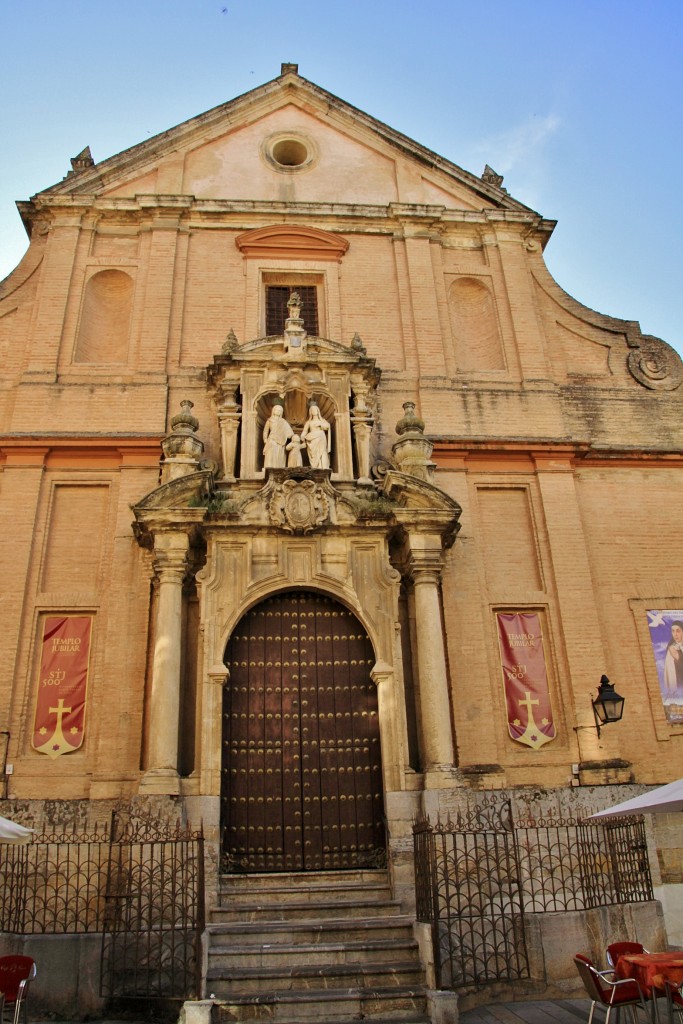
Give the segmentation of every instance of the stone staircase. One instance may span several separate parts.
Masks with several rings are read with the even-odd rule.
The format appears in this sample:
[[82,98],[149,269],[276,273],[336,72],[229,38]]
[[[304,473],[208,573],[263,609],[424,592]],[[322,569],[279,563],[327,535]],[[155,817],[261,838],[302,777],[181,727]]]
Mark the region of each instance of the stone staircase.
[[301,874],[223,875],[218,906],[210,910],[207,991],[215,1000],[212,1018],[215,1024],[268,1021],[274,1024],[304,1024],[309,1021],[340,1022],[367,1019],[376,1024],[401,1021],[419,1024],[428,1021],[425,980],[412,930],[412,918],[402,914],[399,902],[392,900],[386,872],[366,870]]

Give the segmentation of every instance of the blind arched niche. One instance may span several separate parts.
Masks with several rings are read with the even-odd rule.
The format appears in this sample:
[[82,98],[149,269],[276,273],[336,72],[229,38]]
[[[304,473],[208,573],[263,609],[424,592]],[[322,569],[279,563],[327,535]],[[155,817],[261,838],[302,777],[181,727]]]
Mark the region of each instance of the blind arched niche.
[[476,278],[465,277],[454,280],[449,290],[449,311],[455,347],[457,369],[463,371],[487,371],[502,370],[506,369],[493,293],[486,284]]
[[123,271],[109,269],[94,274],[86,284],[73,362],[93,364],[122,364],[127,362],[133,293],[133,281],[129,275]]

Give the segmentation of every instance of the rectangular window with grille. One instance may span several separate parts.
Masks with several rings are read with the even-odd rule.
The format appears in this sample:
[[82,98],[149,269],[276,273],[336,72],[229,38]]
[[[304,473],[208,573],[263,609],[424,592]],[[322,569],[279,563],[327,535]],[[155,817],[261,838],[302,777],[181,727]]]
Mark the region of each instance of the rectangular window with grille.
[[317,287],[313,285],[267,285],[266,290],[266,336],[282,335],[288,314],[287,302],[293,292],[297,292],[301,300],[301,314],[306,332],[310,335],[319,335],[318,318]]

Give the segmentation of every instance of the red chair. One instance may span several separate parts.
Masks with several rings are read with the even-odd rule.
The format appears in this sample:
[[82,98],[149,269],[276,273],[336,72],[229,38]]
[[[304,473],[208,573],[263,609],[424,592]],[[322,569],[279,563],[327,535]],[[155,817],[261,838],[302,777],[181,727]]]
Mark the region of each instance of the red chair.
[[605,1024],[609,1024],[612,1009],[619,1010],[626,1007],[631,1007],[634,1024],[638,1024],[637,1008],[639,1007],[647,1014],[646,1002],[638,982],[632,979],[614,980],[611,971],[599,972],[588,958],[580,954],[575,954],[574,961],[587,993],[592,1000],[588,1023],[591,1024],[596,1004],[606,1007]]
[[611,968],[615,967],[620,956],[634,954],[648,953],[649,951],[641,944],[637,942],[627,941],[622,941],[609,944],[606,951],[607,961]]
[[13,1024],[18,1024],[20,1016],[23,1013],[24,1024],[28,1024],[28,993],[30,982],[36,977],[36,964],[31,957],[19,955],[0,956],[0,1024],[5,1024],[5,1008],[14,1007]]

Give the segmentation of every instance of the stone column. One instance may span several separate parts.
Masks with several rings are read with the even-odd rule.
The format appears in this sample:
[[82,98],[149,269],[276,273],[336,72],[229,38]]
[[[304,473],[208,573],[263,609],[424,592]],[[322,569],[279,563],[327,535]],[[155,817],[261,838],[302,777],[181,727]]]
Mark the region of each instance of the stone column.
[[454,757],[449,691],[443,634],[439,583],[442,565],[440,536],[410,535],[409,568],[413,582],[419,680],[420,717],[422,728],[422,759],[424,769],[429,772],[452,768]]
[[182,621],[182,588],[187,569],[188,535],[183,532],[159,533],[155,540],[155,567],[158,579],[158,597],[151,691],[149,701],[149,715],[148,768],[140,784],[140,792],[163,794],[179,794],[180,782],[177,769],[178,759]]

